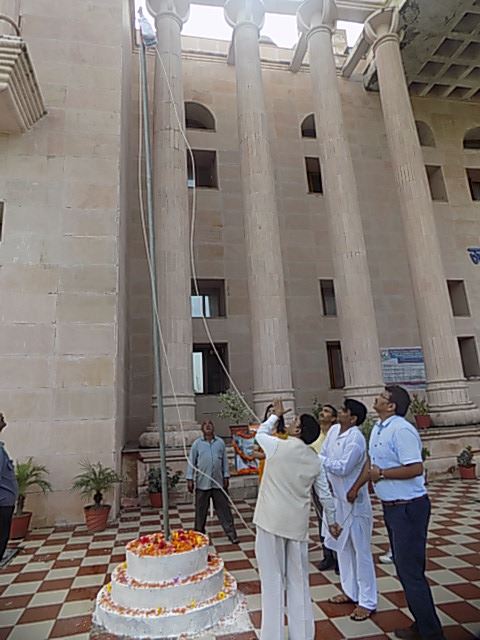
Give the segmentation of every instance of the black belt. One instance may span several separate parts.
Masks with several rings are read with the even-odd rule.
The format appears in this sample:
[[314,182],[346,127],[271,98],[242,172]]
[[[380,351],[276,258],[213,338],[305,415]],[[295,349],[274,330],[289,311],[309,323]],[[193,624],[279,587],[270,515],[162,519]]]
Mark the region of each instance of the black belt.
[[423,495],[412,499],[404,500],[398,499],[400,500],[386,501],[382,501],[382,505],[385,506],[393,506],[409,504],[417,501],[425,499],[427,497],[427,493]]

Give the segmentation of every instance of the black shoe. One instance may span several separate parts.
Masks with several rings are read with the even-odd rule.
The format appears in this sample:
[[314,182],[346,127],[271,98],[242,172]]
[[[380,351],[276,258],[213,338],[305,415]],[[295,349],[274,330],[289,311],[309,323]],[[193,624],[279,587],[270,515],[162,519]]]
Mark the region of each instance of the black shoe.
[[334,570],[336,575],[340,575],[339,566],[337,561],[335,561],[335,565]]
[[411,627],[400,629],[394,629],[394,636],[402,640],[421,640],[421,636],[419,633],[415,624],[409,626]]
[[239,539],[237,535],[229,535],[228,537],[231,543],[233,544],[237,544],[239,543]]
[[324,558],[317,566],[318,570],[323,571],[334,569],[336,564],[334,559],[332,558]]

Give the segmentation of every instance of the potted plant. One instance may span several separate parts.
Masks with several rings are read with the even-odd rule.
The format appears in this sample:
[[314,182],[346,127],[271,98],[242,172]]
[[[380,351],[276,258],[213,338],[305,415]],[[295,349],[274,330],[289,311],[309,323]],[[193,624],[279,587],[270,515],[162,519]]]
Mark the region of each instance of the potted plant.
[[370,437],[372,432],[373,428],[378,421],[372,416],[368,416],[360,427],[360,429],[364,436],[366,440],[367,446],[368,451]]
[[18,488],[18,493],[15,510],[11,525],[10,534],[10,538],[24,538],[29,528],[32,512],[26,512],[24,509],[27,491],[31,487],[36,486],[45,494],[53,489],[46,477],[49,473],[45,466],[35,464],[31,456],[26,462],[16,462],[15,468],[15,472]]
[[[150,468],[147,478],[150,503],[152,507],[160,508],[163,506],[162,495],[162,479],[161,468],[158,466]],[[177,471],[173,474],[170,467],[167,466],[167,481],[168,489],[173,489],[178,483],[182,474],[182,471]]]
[[421,428],[425,429],[431,426],[432,424],[431,418],[429,414],[430,410],[429,406],[426,399],[420,397],[418,394],[414,393],[412,397],[412,401],[410,406],[410,410],[414,418],[417,428]]
[[320,413],[322,409],[322,404],[319,400],[317,396],[315,396],[313,400],[312,407],[312,414],[318,422],[320,419]]
[[457,457],[457,462],[459,470],[460,476],[463,479],[476,479],[475,469],[476,471],[476,465],[473,461],[474,456],[472,448],[469,444]]
[[243,396],[232,390],[227,390],[226,392],[219,395],[218,399],[222,407],[221,411],[218,414],[220,418],[230,420],[237,427],[246,427],[247,425],[241,423],[247,422],[251,416],[251,413],[245,401]]
[[100,462],[96,463],[92,463],[85,461],[80,464],[83,472],[74,477],[72,489],[79,492],[82,496],[88,498],[93,496],[94,504],[84,507],[84,512],[86,524],[88,529],[93,532],[102,531],[106,528],[111,505],[107,504],[103,504],[103,494],[112,489],[116,483],[121,482],[121,478],[112,468],[103,466]]
[[[421,454],[422,460],[424,463],[431,454],[430,451],[426,446],[422,447]],[[424,468],[424,472],[425,484],[428,484],[428,470],[425,466]]]

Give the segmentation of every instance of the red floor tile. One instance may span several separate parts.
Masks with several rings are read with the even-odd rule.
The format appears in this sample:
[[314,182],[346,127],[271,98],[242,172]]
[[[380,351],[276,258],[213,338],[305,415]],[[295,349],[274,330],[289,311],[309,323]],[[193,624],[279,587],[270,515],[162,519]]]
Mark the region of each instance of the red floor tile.
[[458,622],[467,623],[480,622],[480,610],[467,602],[455,602],[451,603],[438,604],[438,607],[454,620]]
[[257,637],[254,631],[247,632],[235,634],[230,634],[218,636],[217,635],[216,640],[257,640]]
[[317,586],[322,585],[329,584],[329,582],[327,578],[320,572],[316,573],[311,573],[309,576],[309,582],[310,586]]
[[387,611],[377,612],[372,619],[383,631],[388,632],[401,628],[410,626],[412,624],[412,620],[402,612],[397,610],[389,610]]
[[319,621],[315,621],[315,640],[343,640],[343,636],[341,635],[339,631],[331,621],[327,620],[321,620]]
[[52,566],[52,569],[59,569],[77,567],[81,566],[82,558],[76,558],[74,559],[56,560]]
[[44,581],[38,590],[40,592],[44,592],[56,590],[61,590],[70,588],[75,578],[66,578],[64,579],[55,579]]
[[66,597],[65,601],[68,602],[82,600],[93,600],[95,599],[99,589],[98,587],[84,587],[82,588],[75,588],[70,590]]
[[9,610],[23,608],[27,607],[28,604],[32,597],[32,593],[27,595],[9,596],[4,596],[0,598],[0,611],[4,611]]
[[121,554],[112,555],[110,559],[110,562],[113,563],[121,563],[125,561],[125,553],[121,553]]
[[480,627],[478,634],[473,634],[463,628],[459,626],[444,627],[443,630],[445,637],[449,640],[478,640],[480,637]]
[[60,611],[62,605],[58,604],[59,605],[47,605],[27,608],[23,613],[17,623],[17,625],[38,622],[55,619]]
[[249,569],[252,569],[253,567],[250,561],[246,560],[234,560],[232,561],[225,561],[225,568],[229,571]]
[[394,604],[399,608],[404,608],[407,606],[405,598],[404,593],[403,591],[396,591],[394,592],[388,592],[384,594],[383,595]]
[[260,594],[261,590],[259,581],[246,581],[244,582],[239,582],[238,585],[239,590],[246,595],[253,595]]
[[252,612],[248,612],[252,623],[255,628],[260,629],[261,625],[261,620],[262,618],[261,611],[256,611]]
[[[454,570],[457,574],[469,581],[480,581],[480,568],[474,567],[464,567]],[[463,555],[462,558],[463,560]]]
[[68,637],[72,636],[72,640],[74,640],[74,635],[77,635],[81,633],[87,633],[91,627],[91,618],[90,614],[85,616],[79,616],[56,620],[53,628],[50,634],[49,638],[58,638],[64,636]]
[[24,572],[17,575],[13,582],[14,583],[20,583],[36,581],[42,581],[45,577],[49,571],[39,571],[37,572]]
[[316,603],[329,618],[342,617],[351,615],[355,607],[355,604],[342,604],[340,605],[331,603],[327,601],[319,602]]
[[458,584],[456,585],[449,585],[448,589],[453,592],[467,600],[474,599],[480,600],[480,587],[470,584]]
[[102,574],[106,573],[108,569],[108,565],[86,565],[80,567],[77,573],[77,576],[81,576],[92,575]]

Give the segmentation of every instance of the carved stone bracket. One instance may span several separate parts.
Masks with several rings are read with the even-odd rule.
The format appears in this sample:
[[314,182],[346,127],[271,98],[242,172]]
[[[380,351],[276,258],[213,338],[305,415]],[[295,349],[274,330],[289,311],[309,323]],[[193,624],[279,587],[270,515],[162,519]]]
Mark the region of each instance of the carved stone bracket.
[[9,134],[26,132],[46,114],[46,110],[27,45],[20,36],[1,35],[0,40],[0,132]]

